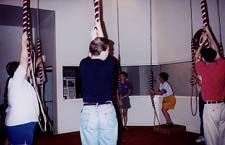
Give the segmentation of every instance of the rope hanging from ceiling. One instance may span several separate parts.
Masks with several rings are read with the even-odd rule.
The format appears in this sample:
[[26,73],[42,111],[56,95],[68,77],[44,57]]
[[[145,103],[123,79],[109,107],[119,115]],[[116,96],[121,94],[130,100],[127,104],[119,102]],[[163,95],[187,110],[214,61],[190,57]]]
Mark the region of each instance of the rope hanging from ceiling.
[[[207,1],[205,0],[201,0],[201,7],[202,17],[203,27],[205,27],[209,26],[209,19],[208,14]],[[204,44],[207,49],[209,46],[209,42],[207,39],[206,42]]]
[[[117,33],[118,49],[118,63],[117,74],[117,78],[116,76],[117,80],[117,86],[118,90],[121,90],[121,83],[119,77],[119,76],[121,72],[121,64],[120,49],[120,32],[119,17],[119,0],[117,0]],[[117,96],[117,102],[120,109],[120,114],[122,115],[121,109],[121,105],[122,103],[118,95]]]
[[[40,109],[39,122],[38,121],[41,130],[43,131],[47,131],[47,119],[44,108],[43,96],[41,96],[38,90],[38,88],[35,76],[36,63],[35,62],[35,53],[32,47],[32,38],[31,19],[30,4],[30,0],[23,0],[23,33],[27,33],[28,37],[28,69],[30,74],[30,78],[29,79],[35,91],[39,106]],[[45,83],[43,75],[41,79],[42,80],[42,84],[44,84]],[[41,122],[44,122],[44,126],[41,125]],[[40,47],[39,50],[39,56],[41,55],[40,52]],[[43,67],[43,69],[42,72],[44,69]],[[40,45],[39,43],[38,45]],[[43,66],[44,68],[44,65]]]
[[[207,1],[205,0],[201,0],[201,5],[202,17],[203,27],[207,27],[207,26],[211,29],[209,22],[209,18],[207,5]],[[224,56],[223,52],[224,54],[222,43],[221,24],[220,15],[219,0],[217,0],[217,4],[218,16],[219,27],[220,41],[220,45],[218,42],[215,36],[213,35],[215,34],[212,34],[214,38],[215,42],[216,41],[215,43],[218,45],[219,49],[219,53],[222,58]],[[206,48],[210,47],[210,43],[208,39],[207,39],[205,43],[203,44]]]
[[[191,65],[191,83],[190,81],[191,85],[191,100],[190,98],[191,112],[194,117],[197,113],[198,103],[197,104],[198,100],[197,102],[198,95],[197,88],[195,81],[196,76],[197,78],[197,74],[195,68],[194,56],[195,56],[196,47],[198,47],[195,41],[193,37],[193,22],[192,7],[192,0],[190,0],[190,8],[191,16],[190,14],[191,18],[191,37],[192,35],[191,44],[191,56],[192,60]],[[193,108],[193,97],[195,97],[195,111]],[[196,93],[194,96],[194,88]]]
[[92,31],[92,35],[91,38],[92,36],[91,40],[93,40],[97,37],[104,37],[103,31],[102,28],[102,23],[101,16],[102,18],[101,13],[102,13],[101,6],[101,1],[99,0],[93,0],[94,4],[94,11],[95,17],[94,28],[93,26],[94,31]]
[[[54,130],[51,122],[47,112],[49,112],[48,111],[44,98],[44,91],[45,85],[47,81],[46,73],[45,70],[44,61],[42,55],[42,47],[40,31],[40,24],[39,7],[39,0],[37,0],[37,35],[36,48],[37,48],[36,52],[37,54],[36,59],[37,69],[36,67],[37,74],[40,79],[40,84],[38,86],[39,88],[40,98],[42,105],[41,105],[44,111],[46,118],[47,119],[43,122],[44,124],[44,131],[47,131],[49,129],[53,132]],[[48,126],[50,128],[47,128],[47,124]]]
[[[150,36],[150,62],[149,77],[149,81],[150,89],[153,89],[154,84],[153,83],[153,73],[152,58],[153,60],[152,56],[153,58],[152,49],[152,3],[151,3],[152,1],[151,0],[149,1],[150,5],[149,8],[150,12],[150,16],[149,20],[150,18],[150,24],[149,22],[150,28],[150,34],[149,32]],[[154,98],[154,94],[151,94],[150,92],[150,97],[152,105],[154,112],[154,125],[155,127],[155,122],[156,118],[158,122],[158,125],[160,125],[159,117],[158,116],[155,105]]]
[[222,42],[222,30],[221,26],[222,28],[221,22],[220,7],[220,2],[221,1],[217,0],[217,6],[218,14],[219,28],[219,35],[220,41],[219,48],[219,52],[220,56],[224,56],[223,57],[225,56]]

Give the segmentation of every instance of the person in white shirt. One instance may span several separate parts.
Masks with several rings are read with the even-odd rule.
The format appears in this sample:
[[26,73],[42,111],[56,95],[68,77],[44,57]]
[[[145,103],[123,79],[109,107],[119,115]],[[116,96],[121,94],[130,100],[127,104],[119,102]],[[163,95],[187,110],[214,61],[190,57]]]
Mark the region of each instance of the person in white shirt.
[[8,138],[11,144],[14,145],[19,145],[17,144],[24,145],[22,144],[31,145],[33,142],[33,137],[36,125],[38,121],[39,111],[38,101],[36,95],[35,91],[31,84],[27,81],[28,75],[29,77],[28,64],[28,55],[27,48],[28,46],[27,35],[25,32],[22,36],[22,46],[19,65],[17,69],[15,71],[12,77],[9,81],[8,86],[8,107],[6,111],[6,119],[5,121]]
[[161,72],[159,75],[160,84],[159,89],[158,91],[152,89],[151,88],[150,93],[156,95],[161,95],[163,96],[162,107],[162,112],[166,120],[166,127],[173,127],[173,123],[170,116],[168,112],[169,109],[174,109],[176,103],[176,99],[174,95],[173,91],[170,85],[167,81],[168,81],[169,75],[165,72]]

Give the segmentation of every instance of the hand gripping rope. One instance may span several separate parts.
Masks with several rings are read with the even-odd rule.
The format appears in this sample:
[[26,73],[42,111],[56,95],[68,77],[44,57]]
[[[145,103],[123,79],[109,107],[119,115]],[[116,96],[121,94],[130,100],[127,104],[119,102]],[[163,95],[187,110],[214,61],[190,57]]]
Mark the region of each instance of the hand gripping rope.
[[36,95],[39,105],[41,113],[40,113],[42,116],[45,124],[43,129],[40,123],[40,116],[39,119],[39,125],[42,131],[46,131],[46,124],[47,120],[41,101],[40,96],[38,91],[35,77],[34,73],[34,69],[35,65],[33,63],[31,52],[32,48],[31,26],[31,22],[30,5],[30,0],[23,0],[23,33],[27,33],[28,37],[28,67],[30,71],[30,81],[31,81],[36,94]]
[[[202,17],[203,25],[204,27],[209,26],[209,19],[208,14],[207,1],[205,0],[201,0],[201,5]],[[219,4],[219,0],[217,0],[217,5],[218,13],[219,23],[220,39],[222,39],[221,31],[221,24],[220,19]],[[219,51],[220,56],[224,56],[223,51],[222,40],[221,41]],[[208,48],[210,44],[209,45],[209,41],[206,40],[206,42],[204,44],[206,48]]]
[[[209,20],[207,6],[207,1],[205,0],[201,0],[201,4],[202,18],[204,28],[205,26],[209,26]],[[218,13],[219,23],[220,39],[222,39],[221,30],[220,14],[219,7],[219,0],[217,0],[217,5]],[[223,51],[222,40],[219,41],[221,41],[220,44],[219,52],[220,56],[224,56]],[[207,47],[205,48],[208,48],[210,44],[209,45],[209,41],[206,41],[204,45]]]

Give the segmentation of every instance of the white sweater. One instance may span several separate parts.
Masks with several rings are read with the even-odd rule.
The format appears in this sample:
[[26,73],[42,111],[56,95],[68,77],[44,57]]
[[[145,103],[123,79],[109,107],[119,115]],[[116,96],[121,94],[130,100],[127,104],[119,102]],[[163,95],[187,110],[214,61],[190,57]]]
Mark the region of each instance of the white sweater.
[[6,122],[5,122],[7,126],[14,126],[32,122],[36,122],[38,121],[39,111],[38,101],[34,89],[31,85],[26,79],[25,77],[26,73],[26,71],[23,67],[19,65],[19,66],[15,72],[13,78],[9,79],[8,90],[8,107],[6,111],[7,115],[6,116]]

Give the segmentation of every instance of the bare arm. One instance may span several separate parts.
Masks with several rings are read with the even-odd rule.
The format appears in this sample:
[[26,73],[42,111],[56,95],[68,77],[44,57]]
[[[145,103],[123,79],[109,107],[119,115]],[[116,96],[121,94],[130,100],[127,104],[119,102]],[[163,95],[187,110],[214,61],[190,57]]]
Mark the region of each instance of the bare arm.
[[40,57],[39,56],[36,60],[36,68],[41,67],[43,67],[42,58]]
[[91,41],[95,39],[97,37],[104,37],[103,30],[102,29],[101,22],[100,21],[96,23],[92,29],[91,36]]
[[202,46],[201,44],[197,50],[196,50],[194,58],[195,63],[198,63],[196,62],[201,61],[200,56],[200,52],[202,48]]
[[208,26],[204,28],[208,36],[208,38],[210,41],[211,46],[217,53],[216,59],[220,58],[219,51],[219,44],[213,32],[212,33],[212,28],[211,30],[210,26]]
[[216,38],[211,29],[210,26],[206,26],[208,27],[205,27],[205,30],[207,34],[211,44],[211,47],[218,52],[219,50],[219,45],[217,40],[216,39]]
[[22,36],[22,45],[20,59],[20,65],[26,70],[27,70],[28,64],[28,51],[27,53],[28,46],[28,42],[27,38],[28,38],[26,33],[25,32]]
[[154,94],[159,95],[163,95],[164,94],[163,91],[157,90],[159,91],[154,91]]
[[150,93],[154,95],[163,95],[163,91],[157,90],[159,91],[156,91],[152,89],[150,89]]
[[204,31],[203,31],[200,39],[200,43],[198,48],[195,53],[194,60],[196,64],[198,61],[201,61],[201,57],[199,56],[201,56],[200,52],[203,46],[206,41],[207,39],[208,41],[208,34]]

